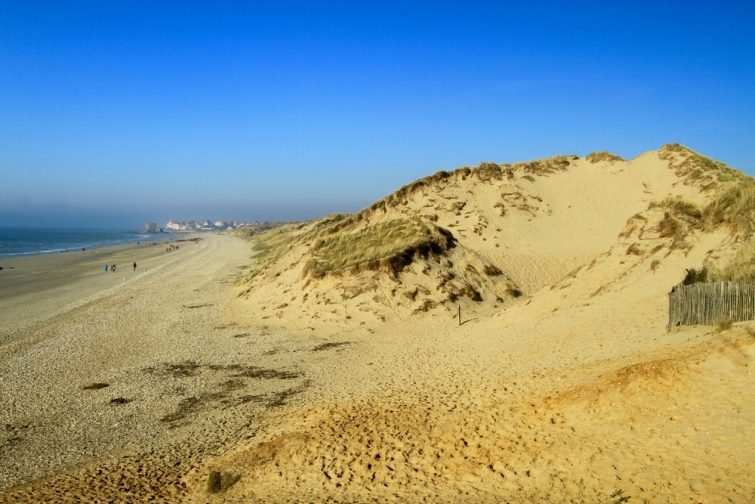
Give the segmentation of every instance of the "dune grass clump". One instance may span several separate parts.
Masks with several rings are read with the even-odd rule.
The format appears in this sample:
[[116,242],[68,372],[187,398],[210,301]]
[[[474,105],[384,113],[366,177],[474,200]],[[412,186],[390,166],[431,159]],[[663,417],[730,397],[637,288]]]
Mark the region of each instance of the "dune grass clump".
[[707,268],[704,267],[698,270],[693,268],[686,270],[685,278],[681,281],[683,285],[691,285],[697,283],[706,283],[709,277]]
[[491,276],[498,276],[503,275],[503,273],[501,269],[496,266],[491,264],[487,264],[483,266],[483,271],[486,275]]
[[723,163],[704,156],[678,143],[664,145],[659,151],[659,158],[667,161],[675,173],[689,185],[695,184],[705,191],[719,189],[721,185],[747,179],[747,176]]
[[588,154],[585,159],[593,164],[604,161],[612,162],[615,161],[625,161],[622,157],[606,151],[596,151]]
[[750,238],[739,250],[729,263],[721,269],[714,269],[711,273],[711,280],[716,281],[755,281],[755,238]]
[[449,232],[417,218],[405,219],[400,218],[372,225],[355,232],[342,232],[319,238],[312,249],[313,257],[305,266],[305,274],[310,274],[315,277],[321,277],[327,274],[350,270],[369,269],[376,269],[381,266],[387,266],[392,273],[397,273],[412,261],[415,254],[426,256],[432,254],[438,255],[453,245],[453,237]]
[[[673,238],[673,248],[685,248],[687,237],[691,231],[700,230],[712,230],[726,225],[732,232],[745,236],[751,236],[755,231],[755,179],[744,175],[735,181],[723,185],[704,208],[679,196],[670,196],[661,201],[650,203],[649,208],[658,208],[664,210],[664,215],[658,225],[657,230],[661,237]],[[746,265],[747,256],[737,262],[736,267],[740,269]]]
[[696,223],[703,217],[703,211],[696,204],[677,195],[678,196],[670,196],[659,202],[654,202],[650,204],[650,208],[662,208],[667,210],[675,216],[691,223]]
[[290,224],[259,232],[248,232],[240,236],[243,238],[254,241],[255,259],[255,263],[252,268],[240,281],[242,283],[248,283],[282,256],[296,240],[297,226]]
[[610,504],[622,504],[628,502],[631,498],[630,496],[626,495],[622,489],[616,489],[610,496],[610,500],[611,498]]
[[378,211],[386,212],[389,208],[394,208],[408,203],[409,198],[416,193],[421,191],[426,188],[444,183],[453,176],[457,172],[450,172],[442,170],[432,175],[421,178],[401,187],[396,191],[376,202],[373,205],[357,214],[361,218]]
[[748,177],[729,185],[719,192],[713,200],[705,207],[704,214],[706,227],[710,229],[723,224],[729,225],[735,231],[740,231],[750,235],[755,229],[755,179]]
[[703,211],[694,203],[686,200],[679,196],[668,197],[661,201],[651,203],[649,208],[658,208],[664,210],[664,217],[658,222],[657,230],[660,236],[666,238],[672,238],[672,248],[687,248],[688,246],[686,239],[692,229],[699,228],[703,214]]
[[537,160],[529,162],[517,163],[511,166],[514,171],[522,171],[525,173],[543,176],[567,170],[572,161],[579,159],[579,157],[575,155],[560,155]]

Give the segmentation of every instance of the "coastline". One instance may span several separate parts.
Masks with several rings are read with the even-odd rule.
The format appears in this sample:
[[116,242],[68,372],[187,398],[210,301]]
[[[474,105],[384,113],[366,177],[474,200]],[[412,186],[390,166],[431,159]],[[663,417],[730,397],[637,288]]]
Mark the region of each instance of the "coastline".
[[[246,416],[234,417],[238,425],[226,434],[217,433],[219,412],[210,411],[190,423],[173,412],[186,410],[186,402],[207,393],[205,389],[214,383],[206,377],[172,372],[189,362],[203,362],[223,367],[219,377],[232,373],[244,358],[243,339],[230,339],[239,345],[238,352],[228,353],[226,347],[216,344],[213,327],[221,325],[230,285],[250,255],[247,243],[224,235],[204,235],[205,239],[170,252],[157,246],[155,255],[142,255],[136,272],[105,273],[98,263],[96,272],[61,273],[57,281],[71,283],[24,296],[29,304],[48,305],[43,311],[53,312],[52,305],[65,306],[31,326],[19,316],[15,325],[3,320],[0,330],[14,337],[0,346],[0,447],[0,502],[45,502],[73,492],[65,475],[91,464],[119,463],[119,469],[105,475],[117,478],[122,473],[150,479],[151,474],[138,473],[143,466],[172,478],[175,474],[164,471],[165,457],[170,457],[174,473],[183,471],[185,466],[237,436],[249,422]],[[13,495],[14,488],[31,482],[35,492],[57,492],[56,496]],[[136,250],[131,246],[109,251],[114,256],[129,261]],[[44,483],[44,478],[53,478],[60,477],[57,484]],[[8,312],[8,301],[3,297],[1,311]],[[26,310],[22,303],[17,303],[13,310]],[[106,494],[113,496],[119,492],[111,488]],[[79,298],[71,308],[72,296]]]
[[154,242],[161,242],[173,239],[172,234],[167,232],[149,233],[126,230],[63,228],[8,227],[0,226],[0,265],[7,259],[22,257],[75,253],[122,245],[127,246],[141,243],[148,244]]
[[[151,241],[138,244],[134,242],[111,245],[79,251],[10,256],[0,259],[0,340],[0,346],[17,338],[20,331],[57,314],[66,312],[81,301],[118,286],[175,257],[166,251],[165,246],[176,241],[169,239],[161,241]],[[115,273],[104,270],[106,265],[119,265]],[[203,238],[193,234],[182,239]],[[136,271],[132,266],[135,261],[137,265]]]

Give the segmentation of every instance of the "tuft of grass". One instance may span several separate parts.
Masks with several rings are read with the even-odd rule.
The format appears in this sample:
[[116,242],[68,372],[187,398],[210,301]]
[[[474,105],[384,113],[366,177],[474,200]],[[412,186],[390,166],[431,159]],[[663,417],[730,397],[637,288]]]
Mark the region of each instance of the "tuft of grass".
[[680,144],[669,144],[662,147],[659,151],[660,159],[667,160],[671,169],[688,185],[696,185],[704,191],[719,189],[720,185],[747,179],[747,176],[723,163],[713,160],[694,151]]
[[221,491],[222,483],[222,477],[220,471],[211,471],[208,477],[207,488],[208,493],[217,493]]
[[559,155],[548,158],[540,159],[523,163],[516,163],[510,167],[515,171],[520,170],[526,173],[543,176],[567,170],[572,160],[573,161],[579,159],[577,155]]
[[714,198],[706,207],[704,211],[705,225],[710,229],[724,224],[728,225],[735,231],[751,234],[755,231],[755,179],[749,177],[728,185],[721,191]]
[[672,248],[675,248],[685,243],[684,241],[687,235],[687,230],[685,226],[669,212],[665,212],[663,218],[658,222],[657,230],[660,236],[666,238],[674,238]]
[[651,203],[649,207],[652,208],[663,208],[675,216],[691,223],[698,223],[703,216],[703,211],[694,203],[683,198],[683,197],[677,195],[675,196],[670,196],[660,201]]
[[[696,204],[679,196],[670,196],[661,201],[652,202],[648,208],[659,208],[665,211],[664,216],[659,223],[657,229],[661,237],[670,237],[674,239],[673,248],[683,248],[687,246],[686,239],[690,232],[697,230],[712,230],[722,226],[728,226],[732,233],[738,233],[745,236],[752,235],[755,231],[755,178],[745,177],[723,186],[703,209]],[[740,259],[737,269],[742,269],[755,253],[749,250],[744,258]],[[752,264],[749,268],[748,276],[752,274]]]
[[509,287],[506,292],[513,297],[516,298],[522,297],[524,293],[518,288],[514,287]]
[[682,281],[682,285],[690,285],[696,283],[703,283],[707,282],[708,278],[708,269],[704,267],[699,270],[693,268],[686,270],[686,274],[684,279]]
[[634,255],[641,256],[643,255],[643,251],[639,244],[637,243],[633,243],[628,247],[626,251],[626,255]]
[[346,345],[350,345],[352,343],[348,341],[342,341],[338,342],[328,342],[319,344],[313,347],[311,351],[315,352],[328,350],[338,348]]
[[755,281],[755,237],[752,237],[740,248],[730,262],[721,269],[717,269],[711,272],[711,281]]
[[248,232],[241,235],[244,238],[253,241],[255,253],[255,262],[250,271],[245,274],[240,280],[240,283],[248,283],[280,258],[292,245],[296,240],[298,230],[296,226],[288,224],[260,232]]
[[305,266],[305,273],[318,277],[347,270],[372,269],[385,265],[395,274],[411,262],[415,254],[426,256],[432,254],[439,255],[454,244],[453,236],[449,232],[418,218],[400,218],[374,224],[354,232],[345,231],[320,238],[312,248],[313,257]]
[[669,238],[673,238],[672,248],[679,248],[683,249],[688,248],[686,239],[691,231],[700,227],[703,212],[696,204],[685,199],[679,196],[670,196],[661,201],[653,202],[649,205],[649,208],[659,208],[664,210],[664,217],[658,222],[657,231],[661,237]]
[[491,276],[499,276],[503,274],[503,273],[499,268],[494,265],[491,264],[487,264],[483,267],[483,271],[486,275]]
[[596,151],[588,154],[585,159],[590,162],[594,164],[603,161],[613,162],[614,161],[625,161],[622,157],[606,151]]
[[610,504],[622,504],[629,501],[632,498],[629,496],[624,494],[624,491],[621,489],[616,489],[610,496]]
[[487,182],[493,180],[513,180],[516,172],[524,173],[523,179],[531,181],[536,180],[531,175],[547,175],[566,170],[571,162],[579,158],[574,155],[561,155],[534,161],[500,165],[492,162],[483,162],[477,167],[471,168],[466,166],[450,171],[439,171],[432,175],[417,180],[400,188],[396,191],[376,202],[368,208],[355,215],[354,219],[360,219],[378,212],[384,212],[391,208],[395,208],[406,204],[414,194],[445,186],[456,180],[464,180],[472,176],[482,182]]

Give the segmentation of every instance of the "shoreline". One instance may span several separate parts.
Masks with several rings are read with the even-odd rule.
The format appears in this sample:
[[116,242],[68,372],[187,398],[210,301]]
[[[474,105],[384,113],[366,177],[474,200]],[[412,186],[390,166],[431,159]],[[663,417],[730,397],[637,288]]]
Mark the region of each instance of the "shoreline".
[[149,245],[162,243],[168,241],[174,241],[172,233],[155,233],[143,236],[150,236],[150,239],[133,239],[104,243],[97,243],[81,246],[26,252],[0,254],[0,266],[3,266],[2,262],[7,262],[10,260],[31,257],[48,256],[62,254],[90,252],[119,246],[144,245]]
[[[181,249],[169,252],[164,247],[175,242],[166,240],[137,243],[124,243],[105,246],[80,252],[57,253],[10,257],[2,261],[0,273],[0,346],[23,337],[22,332],[54,316],[71,310],[84,301],[102,294],[174,258]],[[109,269],[112,264],[121,265],[113,272]],[[192,235],[192,239],[202,237]],[[134,270],[133,263],[138,264]]]
[[[174,472],[233,442],[237,442],[249,420],[245,415],[238,415],[221,437],[217,431],[221,412],[186,410],[186,404],[207,395],[207,385],[223,386],[242,364],[255,356],[247,351],[243,358],[214,343],[219,337],[231,339],[243,354],[244,340],[232,338],[233,328],[220,331],[212,328],[223,325],[229,284],[248,258],[248,245],[232,237],[215,235],[196,243],[182,243],[177,251],[165,252],[164,247],[150,247],[163,252],[141,260],[146,270],[129,271],[123,283],[123,273],[110,274],[98,269],[94,280],[80,276],[74,282],[79,306],[63,308],[32,327],[15,328],[3,321],[0,330],[18,337],[0,347],[0,424],[5,426],[0,435],[0,501],[39,502],[50,498],[10,497],[14,487],[55,478],[99,464],[119,464],[113,474],[129,473],[138,466],[153,469],[164,477],[179,477],[163,470],[164,457],[170,457]],[[33,296],[35,304],[49,305],[62,296],[68,304],[72,297],[58,287]],[[203,363],[195,373],[174,372],[189,362]],[[253,414],[260,408],[254,403],[242,403],[237,407]],[[96,284],[99,279],[117,278],[115,286]],[[81,291],[82,285],[100,290],[87,297]],[[289,382],[262,384],[277,389]],[[44,492],[55,486],[42,484]],[[121,254],[135,251],[127,247]]]

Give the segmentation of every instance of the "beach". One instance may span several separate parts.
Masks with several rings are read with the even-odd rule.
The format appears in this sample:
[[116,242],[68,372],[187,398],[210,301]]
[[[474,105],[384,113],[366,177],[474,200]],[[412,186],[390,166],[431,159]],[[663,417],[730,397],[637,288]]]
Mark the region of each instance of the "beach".
[[[722,333],[701,326],[666,332],[663,311],[650,309],[658,296],[633,287],[586,307],[579,292],[565,305],[558,289],[548,289],[503,313],[466,313],[463,326],[446,313],[362,325],[309,321],[294,314],[277,317],[265,311],[250,311],[234,281],[253,262],[248,242],[219,234],[143,260],[148,269],[79,302],[77,306],[15,333],[14,340],[0,347],[0,444],[0,502],[99,500],[177,502],[327,500],[340,501],[498,501],[501,495],[516,501],[609,501],[613,492],[672,503],[690,498],[749,500],[753,493],[751,370],[754,348],[745,323]],[[607,323],[604,313],[628,301],[655,315],[630,325],[621,317]],[[214,472],[231,487],[217,495],[207,494],[208,480]]]
[[[171,365],[188,361],[203,361],[213,357],[212,329],[218,317],[209,315],[225,303],[228,285],[249,255],[248,245],[233,239],[208,235],[198,242],[180,242],[178,251],[166,252],[167,243],[149,247],[121,246],[79,256],[71,254],[26,258],[6,262],[17,268],[4,273],[42,270],[51,281],[47,290],[34,280],[27,286],[19,273],[16,288],[7,280],[2,303],[4,344],[0,348],[0,422],[3,426],[0,461],[0,489],[8,488],[118,454],[139,453],[183,435],[179,422],[162,421],[185,397],[200,394],[201,383],[180,392],[173,383],[164,384],[164,373],[171,374]],[[116,273],[104,272],[104,262],[121,264]],[[230,357],[220,346],[223,355],[213,362],[219,364]],[[192,457],[182,455],[176,458],[188,464]],[[40,316],[37,320],[24,320],[28,313]],[[204,435],[210,444],[216,443],[215,436]],[[133,272],[132,261],[136,260],[138,267]],[[17,298],[6,293],[19,291]],[[22,500],[33,501],[37,499],[29,496]]]
[[[151,241],[114,245],[104,247],[27,256],[13,256],[0,258],[0,333],[0,344],[10,341],[14,337],[11,332],[51,316],[104,291],[118,286],[170,260],[172,256],[165,256],[165,250],[169,245],[168,241]],[[117,267],[114,273],[110,268],[114,263]],[[133,263],[137,263],[137,269],[133,269]],[[178,237],[182,242],[186,238]]]

